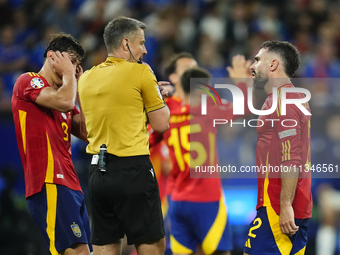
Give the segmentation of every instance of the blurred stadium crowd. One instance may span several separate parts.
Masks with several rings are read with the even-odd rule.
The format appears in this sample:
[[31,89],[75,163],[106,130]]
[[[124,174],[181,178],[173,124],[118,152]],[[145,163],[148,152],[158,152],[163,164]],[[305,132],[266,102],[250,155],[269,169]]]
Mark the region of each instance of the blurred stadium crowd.
[[[316,163],[340,163],[340,88],[336,78],[340,78],[340,0],[283,0],[279,1],[259,0],[132,0],[0,0],[0,129],[7,131],[6,120],[11,111],[11,96],[14,83],[18,75],[28,71],[38,72],[43,63],[43,54],[50,34],[61,31],[72,35],[78,39],[85,49],[86,59],[82,65],[85,70],[104,61],[107,55],[102,36],[105,25],[113,18],[123,15],[141,20],[147,24],[146,35],[146,47],[149,53],[143,58],[152,68],[159,80],[168,80],[163,71],[166,63],[176,52],[187,51],[193,54],[200,66],[209,70],[215,78],[229,77],[226,68],[235,54],[242,54],[252,60],[264,40],[286,40],[296,45],[301,54],[301,64],[296,75],[297,78],[321,78],[306,87],[312,92],[312,161]],[[16,184],[8,163],[0,162],[0,254],[44,254],[33,241],[23,237],[31,236],[34,227],[26,227],[32,223],[28,215],[26,225],[17,221],[25,212],[24,194],[20,194],[19,202],[13,200]],[[238,128],[222,128],[220,133],[219,148],[221,164],[229,164],[237,166],[254,164],[256,135],[253,130]],[[86,163],[82,162],[85,156],[85,144],[80,143],[74,145],[73,154],[80,178],[86,187]],[[317,188],[321,182],[327,182],[340,191],[340,180],[313,180],[313,193],[317,207]],[[315,234],[320,217],[315,210],[315,227],[311,226],[310,245],[314,244]],[[242,185],[255,186],[257,181],[253,179],[249,181],[242,180]],[[8,153],[6,145],[1,143],[1,155]],[[232,184],[236,186],[239,182],[224,180],[225,186]],[[22,241],[28,245],[12,246],[12,239],[17,245]],[[313,248],[309,248],[309,254],[313,254]],[[24,172],[19,168],[14,173]],[[13,141],[16,143],[13,129]],[[18,152],[14,151],[18,160]]]
[[83,66],[85,70],[103,61],[106,57],[106,51],[102,37],[104,27],[109,20],[120,15],[124,15],[140,19],[147,24],[146,37],[148,53],[144,60],[151,65],[160,80],[164,79],[164,65],[173,54],[182,51],[188,51],[194,54],[199,64],[209,70],[215,78],[228,76],[225,68],[230,62],[232,55],[243,54],[251,59],[257,51],[260,43],[267,40],[287,40],[297,46],[301,54],[302,62],[296,77],[338,77],[340,73],[339,49],[340,45],[340,2],[333,0],[304,0],[264,1],[199,0],[57,0],[0,0],[0,29],[0,75],[2,83],[1,96],[1,109],[9,108],[8,101],[16,76],[26,71],[38,71],[43,61],[43,51],[51,33],[61,31],[71,34],[80,40],[86,51],[87,57]]

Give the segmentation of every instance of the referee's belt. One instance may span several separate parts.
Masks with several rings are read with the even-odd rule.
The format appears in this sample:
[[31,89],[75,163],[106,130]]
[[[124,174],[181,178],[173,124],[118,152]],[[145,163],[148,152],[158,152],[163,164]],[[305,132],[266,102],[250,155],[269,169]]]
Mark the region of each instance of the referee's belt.
[[[140,165],[144,165],[147,160],[149,160],[149,155],[139,155],[135,156],[119,157],[113,154],[107,153],[105,153],[105,163],[109,165],[109,163],[114,165],[114,168],[121,168],[132,167]],[[95,154],[92,158],[91,165],[98,165],[99,158],[99,154]]]

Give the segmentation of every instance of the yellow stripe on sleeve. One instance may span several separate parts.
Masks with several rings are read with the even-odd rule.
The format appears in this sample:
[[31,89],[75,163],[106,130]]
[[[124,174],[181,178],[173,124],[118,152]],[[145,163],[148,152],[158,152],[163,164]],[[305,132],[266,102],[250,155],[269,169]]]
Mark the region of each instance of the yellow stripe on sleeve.
[[282,142],[282,162],[285,161],[285,144],[286,143]]
[[278,105],[276,107],[277,115],[279,118],[281,111],[281,90],[279,90],[278,93],[277,98],[278,96]]
[[36,77],[34,76],[40,77],[40,75],[36,73],[32,72],[27,73],[32,77]]
[[287,140],[288,146],[288,160],[290,160],[290,151],[291,147],[290,140]]
[[289,160],[290,160],[290,151],[291,147],[290,140],[286,140],[288,141],[282,142],[282,162]]
[[26,153],[26,120],[27,112],[20,110],[19,111],[19,119],[21,131],[22,137],[23,148],[25,155]]
[[47,213],[46,222],[47,224],[46,231],[50,241],[49,248],[50,251],[52,255],[58,255],[58,253],[55,246],[55,228],[56,220],[57,200],[57,188],[55,184],[52,184],[46,183],[46,189],[47,209]]

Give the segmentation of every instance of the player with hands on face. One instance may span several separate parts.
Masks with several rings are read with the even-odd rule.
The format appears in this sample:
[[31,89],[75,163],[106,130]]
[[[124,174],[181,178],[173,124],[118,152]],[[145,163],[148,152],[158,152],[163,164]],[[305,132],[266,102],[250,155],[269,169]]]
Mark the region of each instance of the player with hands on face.
[[28,72],[18,77],[13,89],[12,108],[19,150],[25,174],[26,198],[29,210],[44,238],[52,255],[62,254],[67,255],[89,255],[92,247],[89,241],[90,231],[90,226],[83,193],[71,159],[71,134],[87,142],[87,135],[84,117],[80,108],[79,111],[75,105],[77,94],[77,81],[82,73],[81,63],[84,58],[84,51],[79,42],[69,35],[63,34],[54,34],[44,52],[45,61],[39,73]]

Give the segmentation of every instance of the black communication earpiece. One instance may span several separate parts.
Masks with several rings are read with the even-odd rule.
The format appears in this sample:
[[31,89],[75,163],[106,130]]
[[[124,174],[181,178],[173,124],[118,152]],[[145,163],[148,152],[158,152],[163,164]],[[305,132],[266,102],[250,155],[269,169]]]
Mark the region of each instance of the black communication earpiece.
[[130,53],[133,58],[137,63],[142,64],[142,60],[141,59],[137,60],[133,55],[129,47],[128,43],[126,43],[126,47],[127,46]]

